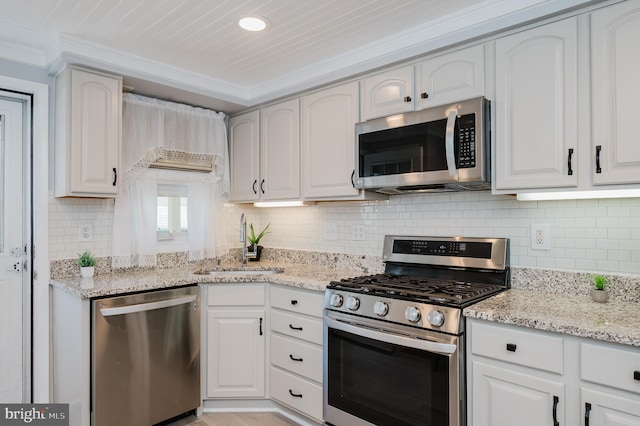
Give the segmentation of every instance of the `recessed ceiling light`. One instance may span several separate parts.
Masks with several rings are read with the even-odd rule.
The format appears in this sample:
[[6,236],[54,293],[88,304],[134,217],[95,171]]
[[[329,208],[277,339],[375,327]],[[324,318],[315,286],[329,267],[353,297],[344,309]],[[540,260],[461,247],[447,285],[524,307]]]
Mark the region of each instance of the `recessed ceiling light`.
[[239,26],[244,29],[248,31],[261,31],[267,28],[267,23],[266,19],[260,17],[252,16],[241,18],[238,22]]

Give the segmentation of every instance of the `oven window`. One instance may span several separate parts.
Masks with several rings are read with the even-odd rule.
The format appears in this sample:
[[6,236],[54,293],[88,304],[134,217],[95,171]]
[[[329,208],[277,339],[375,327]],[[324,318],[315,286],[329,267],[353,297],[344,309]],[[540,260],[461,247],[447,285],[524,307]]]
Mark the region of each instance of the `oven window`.
[[414,425],[449,426],[449,359],[445,356],[370,339],[330,328],[328,332],[328,404],[350,414],[380,426],[387,425],[391,426]]

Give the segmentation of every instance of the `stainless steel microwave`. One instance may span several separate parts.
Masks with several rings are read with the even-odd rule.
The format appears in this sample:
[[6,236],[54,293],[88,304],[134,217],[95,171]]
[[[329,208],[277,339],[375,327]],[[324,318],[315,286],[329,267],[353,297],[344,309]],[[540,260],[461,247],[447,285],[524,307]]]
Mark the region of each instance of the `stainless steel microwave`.
[[399,194],[409,192],[480,190],[490,189],[490,102],[482,97],[436,107],[372,120],[356,124],[356,162],[354,184],[356,188],[362,188],[388,194]]

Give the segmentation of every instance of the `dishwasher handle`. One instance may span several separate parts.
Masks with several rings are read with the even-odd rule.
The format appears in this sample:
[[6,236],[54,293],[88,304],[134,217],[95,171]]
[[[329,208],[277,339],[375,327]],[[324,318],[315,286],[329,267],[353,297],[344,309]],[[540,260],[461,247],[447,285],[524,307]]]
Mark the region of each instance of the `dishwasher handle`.
[[101,314],[105,317],[111,316],[122,315],[170,307],[189,303],[193,302],[197,299],[197,295],[191,295],[187,296],[144,303],[119,307],[107,308],[100,309]]

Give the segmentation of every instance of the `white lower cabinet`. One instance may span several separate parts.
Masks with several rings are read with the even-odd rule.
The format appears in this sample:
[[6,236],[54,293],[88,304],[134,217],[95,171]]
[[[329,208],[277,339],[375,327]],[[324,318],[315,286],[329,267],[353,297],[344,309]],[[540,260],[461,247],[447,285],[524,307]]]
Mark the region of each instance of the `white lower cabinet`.
[[538,378],[533,371],[526,373],[517,372],[499,366],[473,361],[473,392],[474,398],[473,417],[475,426],[532,426],[553,425],[554,411],[556,419],[561,425],[565,425],[564,418],[564,385],[560,382]]
[[471,347],[471,356],[473,407],[472,406],[473,426],[533,426],[554,425],[555,421],[565,426],[565,386],[563,382],[563,353],[562,338],[513,328],[473,322],[470,326]]
[[272,285],[270,294],[271,306],[270,314],[271,322],[270,357],[271,355],[270,384],[271,398],[317,421],[322,422],[322,312],[323,293]]
[[573,425],[596,426],[640,426],[640,348],[473,319],[468,319],[467,376],[471,383],[468,389],[468,425],[473,426],[558,426]]
[[207,288],[206,335],[206,398],[265,398],[265,357],[266,325],[265,320],[266,284],[211,284]]

